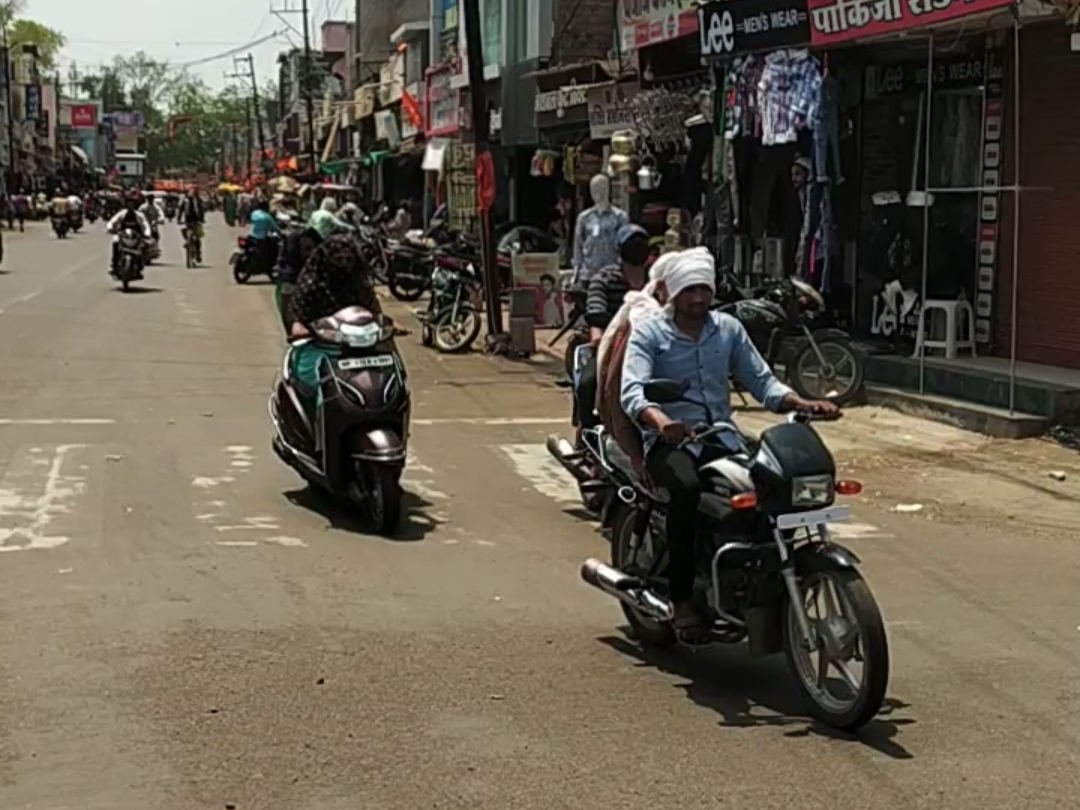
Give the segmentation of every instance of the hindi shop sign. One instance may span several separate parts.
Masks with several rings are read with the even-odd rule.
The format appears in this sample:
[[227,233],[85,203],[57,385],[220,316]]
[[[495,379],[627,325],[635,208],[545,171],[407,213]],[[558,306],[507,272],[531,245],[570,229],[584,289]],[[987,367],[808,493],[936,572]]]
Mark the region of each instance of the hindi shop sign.
[[617,86],[613,85],[593,88],[588,91],[588,101],[590,137],[596,141],[611,138],[613,134],[619,131],[631,129],[635,127],[631,105],[625,101],[636,96],[640,86],[635,83]]
[[723,2],[713,2],[698,9],[698,27],[700,43],[701,57],[726,57],[746,53],[804,46],[810,43],[810,27],[807,0],[727,0]]
[[807,0],[810,16],[812,45],[826,46],[848,41],[891,34],[1005,8],[1015,4],[1015,0]]

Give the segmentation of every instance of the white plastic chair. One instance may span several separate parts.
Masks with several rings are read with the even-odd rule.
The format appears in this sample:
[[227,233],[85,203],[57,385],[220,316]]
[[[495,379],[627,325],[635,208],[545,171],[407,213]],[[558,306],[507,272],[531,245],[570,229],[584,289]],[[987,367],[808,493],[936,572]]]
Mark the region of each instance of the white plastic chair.
[[[937,300],[931,299],[924,302],[919,315],[915,351],[913,356],[917,358],[924,354],[926,349],[944,349],[945,359],[956,359],[959,350],[970,350],[972,358],[976,356],[974,311],[970,303],[960,300]],[[944,313],[944,337],[940,339],[930,337],[934,332],[935,322],[941,322],[933,317],[933,312]],[[960,334],[963,329],[964,337]]]

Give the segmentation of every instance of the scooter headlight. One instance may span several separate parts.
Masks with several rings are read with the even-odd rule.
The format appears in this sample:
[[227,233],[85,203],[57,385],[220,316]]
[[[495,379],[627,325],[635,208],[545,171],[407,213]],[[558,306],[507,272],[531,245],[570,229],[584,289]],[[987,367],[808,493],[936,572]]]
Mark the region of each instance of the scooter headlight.
[[339,328],[342,342],[349,346],[359,348],[367,348],[375,345],[379,342],[382,332],[382,327],[377,323],[374,322],[362,325],[342,324]]

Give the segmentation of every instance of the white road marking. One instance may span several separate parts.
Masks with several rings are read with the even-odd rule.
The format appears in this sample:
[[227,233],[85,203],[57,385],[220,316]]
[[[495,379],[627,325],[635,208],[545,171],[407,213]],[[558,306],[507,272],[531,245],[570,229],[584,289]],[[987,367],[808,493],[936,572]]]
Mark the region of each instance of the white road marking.
[[406,463],[401,482],[403,487],[428,501],[441,500],[448,500],[450,496],[434,486],[435,482],[431,475],[435,472],[433,468],[420,462],[411,449],[410,449],[407,453]]
[[230,547],[254,547],[260,544],[256,541],[219,541],[215,545]]
[[494,426],[522,426],[537,425],[568,424],[568,417],[564,415],[560,417],[518,417],[484,418],[452,418],[412,419],[410,424],[421,426],[461,425]]
[[195,476],[192,481],[193,486],[203,489],[207,489],[218,486],[221,484],[234,482],[235,478],[227,476],[221,477],[216,477]]
[[[552,458],[543,444],[509,444],[497,446],[510,460],[517,474],[527,481],[533,489],[561,504],[580,505],[581,500],[576,481],[559,463]],[[895,536],[873,525],[860,522],[839,522],[830,525],[830,531],[834,538],[852,540],[875,538],[887,538]]]
[[286,547],[307,547],[307,543],[298,538],[286,536],[278,536],[274,537],[268,538],[263,542],[270,544],[274,544]]
[[[70,444],[56,447],[47,465],[48,471],[41,482],[35,452],[44,452],[39,448],[34,448],[15,458],[0,485],[0,519],[13,518],[12,523],[25,523],[9,528],[0,528],[0,551],[55,548],[69,542],[70,537],[45,534],[54,517],[70,512],[67,502],[82,492],[85,486],[84,477],[64,475],[63,471],[65,463],[72,452],[81,449],[86,445]],[[41,486],[41,495],[33,495],[29,492]]]
[[41,425],[45,426],[52,425],[78,425],[82,426],[99,425],[112,425],[117,423],[111,419],[83,418],[27,419],[0,418],[0,425],[19,425],[32,426]]

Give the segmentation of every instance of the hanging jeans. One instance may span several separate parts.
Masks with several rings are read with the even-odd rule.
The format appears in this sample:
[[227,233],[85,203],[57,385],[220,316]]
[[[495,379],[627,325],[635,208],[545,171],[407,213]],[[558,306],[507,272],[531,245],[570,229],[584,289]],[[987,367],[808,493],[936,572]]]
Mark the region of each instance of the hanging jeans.
[[[835,79],[827,76],[823,79],[819,103],[813,120],[814,166],[814,173],[816,180],[830,179],[837,183],[842,179],[839,140],[839,122],[840,88]],[[829,168],[828,159],[832,156],[832,173]]]
[[[831,204],[831,191],[832,185],[829,180],[811,182],[808,187],[807,200],[795,260],[796,276],[806,279],[812,279],[818,289],[824,289],[827,283],[832,251],[833,214]],[[821,278],[814,278],[811,258],[815,254],[823,260]]]

